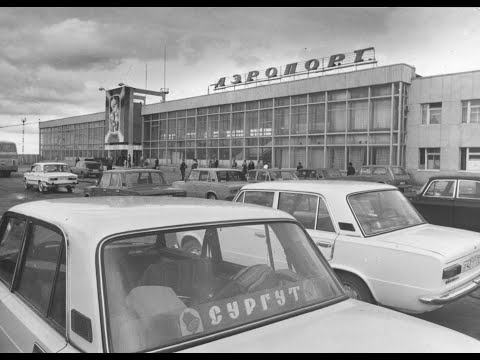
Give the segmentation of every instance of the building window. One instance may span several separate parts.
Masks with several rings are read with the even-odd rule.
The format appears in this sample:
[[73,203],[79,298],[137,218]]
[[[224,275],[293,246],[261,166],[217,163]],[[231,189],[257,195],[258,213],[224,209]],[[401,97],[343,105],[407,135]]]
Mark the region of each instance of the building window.
[[422,104],[422,124],[440,124],[441,122],[441,117],[442,103],[430,103],[428,104]]
[[419,151],[420,152],[419,169],[430,170],[436,170],[440,169],[440,148],[420,148]]
[[475,171],[480,171],[480,148],[476,147],[477,148],[471,147],[469,148],[460,148],[461,159],[460,160],[460,170]]
[[467,101],[462,101],[462,123],[480,123],[480,100],[469,100]]

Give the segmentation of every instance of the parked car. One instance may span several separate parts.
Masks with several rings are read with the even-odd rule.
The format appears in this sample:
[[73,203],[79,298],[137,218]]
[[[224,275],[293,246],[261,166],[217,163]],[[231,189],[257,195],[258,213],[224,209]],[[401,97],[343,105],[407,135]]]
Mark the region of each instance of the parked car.
[[346,180],[363,181],[369,181],[388,184],[393,185],[400,189],[400,191],[405,192],[405,190],[410,190],[412,187],[412,183],[409,175],[406,170],[399,166],[377,165],[364,165],[359,169],[355,175],[352,175],[345,178]]
[[[159,351],[226,352],[312,351],[317,352],[480,352],[480,342],[468,336],[432,323],[390,310],[350,299],[325,260],[301,225],[286,213],[258,206],[190,199],[135,197],[76,198],[36,201],[13,206],[0,220],[0,341],[2,352],[155,352]],[[177,247],[178,235],[189,230],[204,231],[202,255],[192,255]]]
[[236,169],[214,168],[198,168],[192,170],[187,178],[183,181],[175,181],[172,185],[178,188],[185,190],[188,197],[192,197],[205,198],[215,200],[224,200],[231,201],[235,195],[246,182],[245,177],[241,171]]
[[429,178],[418,194],[407,197],[413,205],[428,222],[434,224],[470,230],[480,232],[480,176],[454,175],[449,176],[434,176]]
[[80,160],[72,167],[70,169],[71,172],[77,175],[81,178],[90,177],[92,176],[98,178],[101,176],[103,170],[103,166],[99,163],[95,161],[92,161]]
[[337,274],[352,297],[371,303],[376,303],[408,313],[422,313],[436,309],[461,297],[476,289],[480,283],[480,239],[479,233],[429,224],[423,219],[400,191],[391,185],[363,182],[325,180],[321,182],[306,181],[261,183],[245,185],[233,201],[258,204],[283,210],[291,214],[302,223]]
[[332,180],[339,179],[343,179],[343,175],[341,173],[338,169],[330,168],[322,168],[318,169],[310,168],[303,168],[295,172],[299,180],[311,180],[328,179]]
[[133,169],[119,169],[103,171],[101,178],[97,181],[95,185],[84,188],[84,197],[99,196],[127,196],[131,195],[150,196],[171,196],[186,197],[185,191],[172,186],[167,181],[162,171],[151,169],[144,169],[137,168]]
[[292,169],[284,168],[286,169],[272,168],[267,169],[255,169],[247,171],[247,180],[250,182],[276,181],[289,180],[298,180],[296,173],[296,169]]
[[41,193],[51,190],[57,190],[64,187],[70,194],[78,183],[77,176],[69,171],[68,165],[64,163],[54,162],[46,162],[44,163],[36,163],[32,165],[30,171],[24,172],[24,185],[27,190],[32,187],[37,187]]

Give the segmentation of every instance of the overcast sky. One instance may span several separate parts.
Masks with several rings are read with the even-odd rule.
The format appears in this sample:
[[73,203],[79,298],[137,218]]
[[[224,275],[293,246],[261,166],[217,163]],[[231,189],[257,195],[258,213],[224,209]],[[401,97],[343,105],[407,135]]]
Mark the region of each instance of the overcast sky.
[[[199,8],[110,8],[0,8],[0,139],[15,140],[21,153],[22,127],[1,127],[20,123],[24,116],[30,124],[25,126],[25,153],[38,153],[38,125],[34,122],[104,111],[104,93],[99,91],[98,87],[113,88],[121,82],[134,87],[145,88],[145,66],[148,66],[147,89],[158,90],[166,85],[170,91],[166,101],[206,94],[209,85],[215,83],[220,77],[327,56],[337,53],[344,53],[371,46],[375,47],[378,66],[406,63],[415,67],[418,74],[425,76],[473,70],[480,70],[480,8]],[[164,75],[164,47],[167,52],[166,79]]]

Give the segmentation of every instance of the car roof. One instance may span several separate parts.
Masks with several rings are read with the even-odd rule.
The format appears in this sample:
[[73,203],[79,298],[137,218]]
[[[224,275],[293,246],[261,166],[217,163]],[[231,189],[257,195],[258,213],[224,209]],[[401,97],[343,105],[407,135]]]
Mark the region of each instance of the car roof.
[[210,171],[231,171],[240,172],[242,171],[238,169],[228,168],[198,168],[191,170],[193,171],[197,170]]
[[331,170],[340,171],[339,169],[333,168],[312,168],[308,167],[310,168],[303,168],[299,169],[299,171],[302,170],[307,170],[309,171],[314,170],[318,171],[319,170]]
[[391,168],[395,167],[402,168],[404,167],[397,165],[363,165],[360,167],[364,168],[362,167],[380,167]]
[[258,169],[252,169],[248,171],[270,171],[268,172],[277,171],[297,171],[296,168],[270,168],[264,169],[266,168],[262,168]]
[[65,165],[69,166],[65,163],[61,162],[39,162],[37,163],[32,164],[35,165]]
[[436,176],[431,176],[429,179],[429,181],[433,180],[442,179],[454,179],[467,180],[471,180],[480,181],[480,175],[442,175],[434,175]]
[[265,218],[272,219],[294,219],[289,214],[262,206],[194,198],[180,198],[149,196],[108,196],[102,197],[70,198],[32,201],[13,206],[10,210],[28,216],[46,221],[59,227],[67,233],[74,234],[69,241],[78,241],[96,246],[101,239],[110,235],[130,231],[171,226],[177,226],[224,221],[253,220]]
[[104,175],[105,173],[120,172],[128,172],[132,173],[143,172],[150,172],[163,173],[163,171],[155,169],[139,168],[122,168],[118,169],[115,169],[103,171]]
[[251,183],[244,186],[241,190],[261,190],[284,191],[303,191],[307,192],[320,193],[326,196],[336,198],[345,198],[346,195],[357,192],[377,190],[386,190],[397,189],[396,187],[385,184],[370,182],[365,182],[345,180],[325,180],[312,182],[307,180],[291,180],[289,181],[277,181],[267,182]]

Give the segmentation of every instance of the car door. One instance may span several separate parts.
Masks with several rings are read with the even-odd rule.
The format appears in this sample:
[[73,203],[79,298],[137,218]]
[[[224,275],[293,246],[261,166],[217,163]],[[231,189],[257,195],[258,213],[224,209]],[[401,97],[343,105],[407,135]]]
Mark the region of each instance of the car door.
[[209,171],[207,170],[200,170],[199,173],[199,178],[195,185],[194,186],[194,196],[197,197],[202,198],[206,198],[206,195],[208,190],[210,186],[210,178]]
[[465,229],[480,232],[480,181],[459,179],[457,193],[454,203],[453,212],[454,213],[453,226],[457,228]]
[[34,179],[34,175],[36,170],[37,165],[35,163],[33,166],[32,164],[30,171],[29,171],[25,174],[25,178],[26,178],[28,184],[32,184],[31,185],[35,183]]
[[57,352],[67,346],[66,335],[66,245],[61,231],[43,222],[35,221],[30,221],[25,218],[8,214],[4,219],[0,228],[0,348],[2,352]]
[[95,186],[94,191],[94,196],[104,196],[108,195],[107,193],[111,178],[112,173],[106,172],[108,173],[103,173],[101,178],[99,181],[97,186]]
[[390,177],[388,169],[385,167],[374,167],[372,173],[376,181],[381,182],[387,182],[393,179],[390,179]]
[[187,179],[185,179],[185,182],[180,182],[181,186],[181,188],[185,190],[186,192],[186,196],[189,197],[196,197],[195,192],[196,184],[198,183],[199,175],[199,170],[197,170],[193,169],[190,173]]
[[456,180],[452,179],[439,179],[431,181],[422,194],[417,198],[413,204],[425,219],[427,222],[438,225],[449,226],[453,226],[454,222],[454,213]]
[[331,217],[330,213],[324,200],[321,196],[314,194],[295,192],[283,191],[279,192],[277,208],[290,214],[298,220],[305,228],[327,260],[332,259],[334,245],[335,241],[338,236]]

